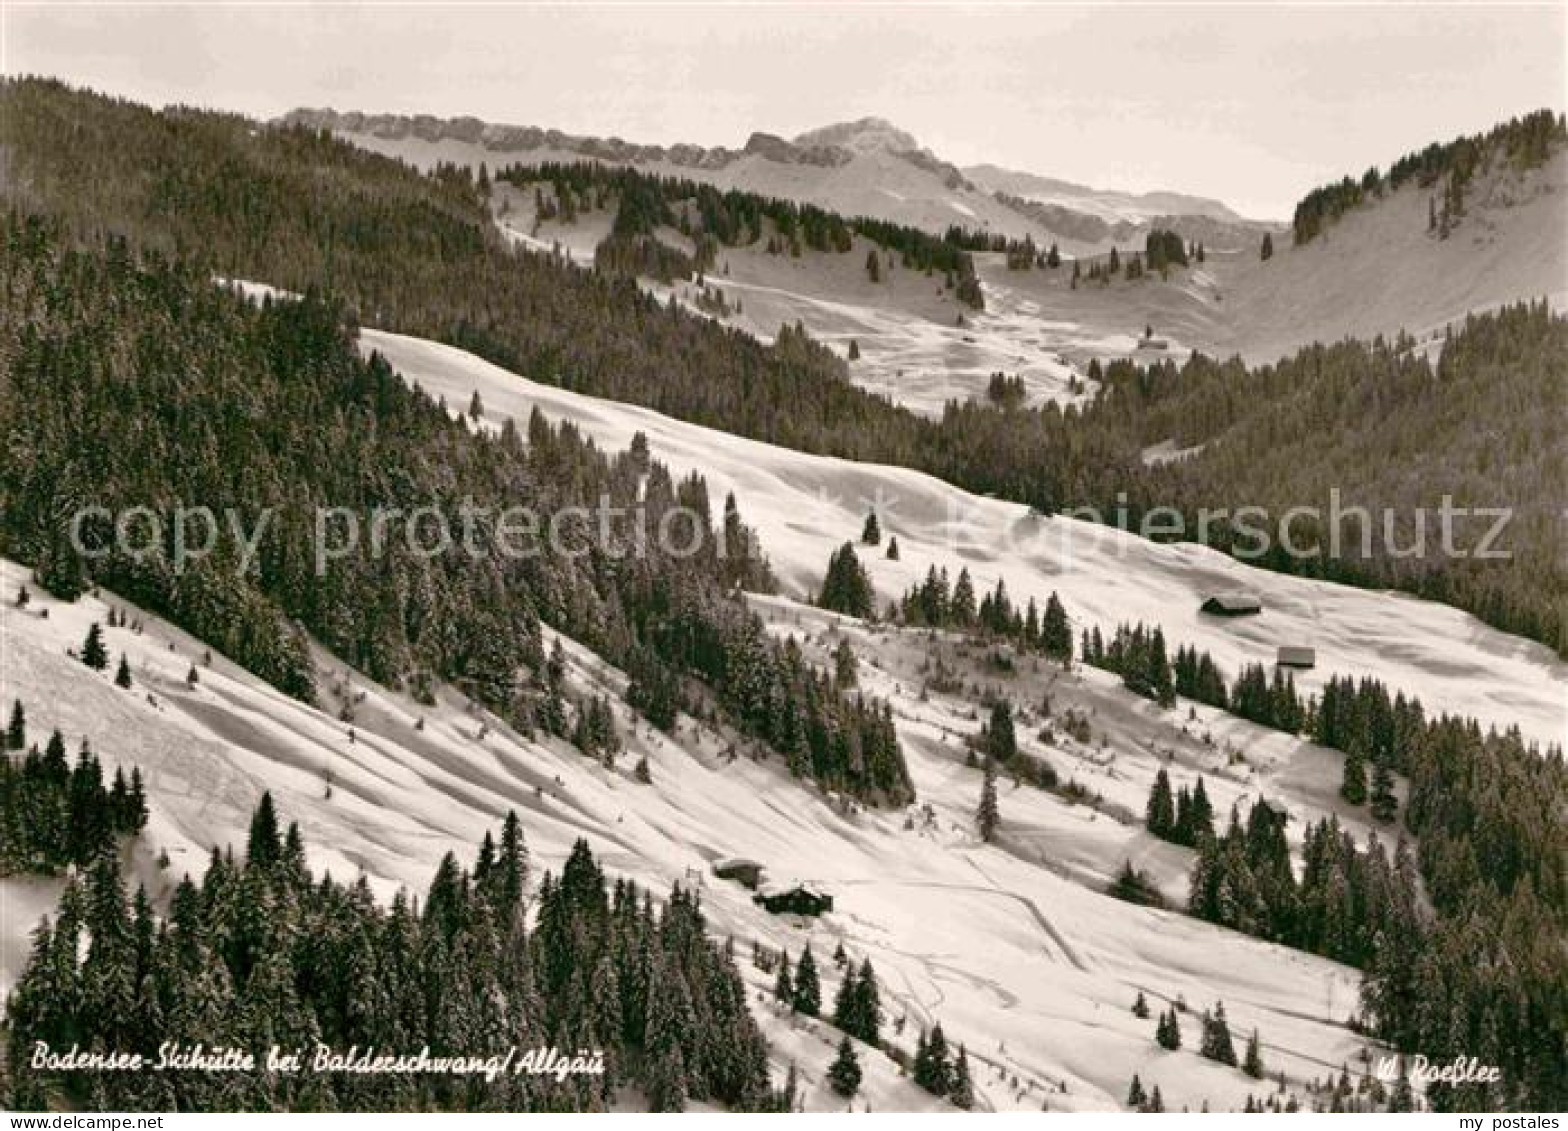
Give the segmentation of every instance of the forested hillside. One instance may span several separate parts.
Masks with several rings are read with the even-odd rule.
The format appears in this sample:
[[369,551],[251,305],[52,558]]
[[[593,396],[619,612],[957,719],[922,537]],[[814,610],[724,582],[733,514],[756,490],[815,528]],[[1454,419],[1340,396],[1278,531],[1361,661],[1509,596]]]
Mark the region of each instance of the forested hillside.
[[[486,831],[471,869],[448,853],[419,901],[401,892],[388,907],[379,906],[363,878],[349,885],[310,873],[299,828],[283,821],[266,794],[254,814],[243,856],[214,849],[203,876],[180,880],[161,923],[144,888],[129,895],[115,854],[105,852],[69,882],[54,915],[34,931],[31,961],[7,1006],[9,1109],[40,1110],[78,1105],[114,1111],[605,1110],[628,1084],[642,1090],[654,1111],[681,1111],[690,1100],[747,1110],[783,1108],[769,1081],[766,1045],[746,1006],[745,989],[730,953],[710,940],[695,896],[676,887],[660,908],[633,883],[610,881],[581,839],[558,876],[544,875],[532,901],[526,836],[514,812],[495,839]],[[36,1070],[30,1065],[35,1041],[62,1053],[76,1046],[160,1063],[165,1041],[219,1060],[227,1049],[265,1066],[270,1049],[300,1055],[298,1071],[212,1071],[177,1061],[158,1071]],[[314,1066],[318,1042],[337,1054],[405,1058],[408,1070],[361,1073]],[[539,1061],[552,1048],[578,1071],[557,1076]],[[414,1067],[422,1047],[432,1067]],[[540,1070],[522,1070],[528,1056]]]
[[1306,244],[1346,212],[1371,202],[1409,182],[1431,191],[1428,212],[1428,231],[1447,239],[1466,212],[1466,190],[1477,174],[1495,162],[1518,173],[1543,165],[1554,150],[1568,141],[1568,129],[1562,116],[1544,108],[1499,125],[1482,134],[1461,136],[1446,143],[1434,143],[1392,162],[1386,174],[1374,166],[1357,179],[1347,176],[1338,182],[1314,189],[1297,204],[1293,219],[1294,243]]
[[[1541,433],[1551,414],[1517,407],[1561,404],[1560,375],[1568,365],[1561,319],[1542,312],[1481,317],[1458,339],[1453,358],[1436,371],[1393,346],[1348,345],[1309,349],[1255,381],[1241,366],[1194,359],[1191,373],[1223,372],[1222,383],[1160,397],[1168,414],[1231,421],[1224,434],[1208,428],[1203,452],[1178,468],[1147,469],[1139,458],[1143,445],[1168,438],[1142,421],[1142,399],[1105,395],[1086,411],[961,405],[932,423],[845,382],[841,362],[803,334],[782,335],[774,348],[643,296],[630,280],[575,269],[551,257],[507,249],[491,229],[479,184],[450,170],[427,176],[308,131],[261,128],[239,118],[191,112],[158,113],[41,81],[6,85],[0,135],[11,156],[5,191],[17,204],[58,213],[79,237],[108,228],[137,244],[177,252],[212,273],[330,291],[367,323],[449,341],[529,376],[803,450],[916,467],[979,493],[995,493],[1048,511],[1089,504],[1110,517],[1126,491],[1133,508],[1262,505],[1278,515],[1293,505],[1323,506],[1326,481],[1363,505],[1403,507],[1448,492],[1460,498],[1501,473],[1498,452],[1509,452],[1511,482],[1532,485],[1522,496],[1469,499],[1473,506],[1516,506],[1525,513],[1508,532],[1518,563],[1449,559],[1397,560],[1378,546],[1337,559],[1266,556],[1262,564],[1364,584],[1406,588],[1460,604],[1496,626],[1566,649],[1554,528],[1533,513],[1562,476],[1561,443]],[[1472,438],[1459,458],[1435,443],[1408,448],[1405,438],[1448,433],[1463,418]],[[1361,405],[1362,441],[1341,441],[1342,405]],[[1120,380],[1120,387],[1166,383],[1164,371]],[[1232,532],[1216,523],[1205,537],[1228,548]],[[1521,345],[1511,337],[1515,320],[1532,326]],[[1392,397],[1384,382],[1396,370],[1403,390]],[[1420,394],[1453,384],[1455,396]]]
[[[1168,439],[1179,449],[1200,449],[1198,455],[1127,476],[1134,506],[1176,505],[1191,516],[1202,508],[1229,509],[1232,516],[1214,524],[1209,543],[1280,570],[1370,586],[1395,587],[1470,610],[1491,624],[1553,645],[1561,654],[1568,645],[1568,569],[1557,502],[1568,488],[1568,447],[1559,424],[1568,400],[1568,324],[1542,301],[1469,318],[1449,335],[1435,364],[1405,340],[1315,346],[1277,364],[1253,369],[1196,355],[1183,366],[1112,364],[1090,416],[1104,428],[1127,429],[1143,447]],[[1290,522],[1295,555],[1276,548],[1260,557],[1237,509],[1262,506],[1275,521],[1296,505],[1317,509]],[[1460,556],[1445,556],[1442,514],[1445,497],[1455,510],[1449,541]],[[1489,538],[1504,508],[1511,517]],[[1335,497],[1344,520],[1334,522]]]
[[[869,799],[905,800],[910,786],[885,705],[850,695],[766,633],[731,590],[769,587],[766,561],[731,498],[720,527],[700,477],[676,481],[642,449],[607,457],[569,426],[554,428],[536,414],[525,440],[514,426],[490,437],[402,381],[381,358],[361,359],[335,306],[313,298],[256,305],[192,268],[139,259],[117,238],[101,249],[68,250],[50,222],[13,216],[0,223],[0,351],[9,361],[3,395],[6,443],[0,474],[3,552],[33,565],[49,591],[68,598],[99,582],[171,618],[288,693],[310,701],[316,688],[300,625],[372,678],[427,698],[434,679],[448,680],[520,728],[572,736],[587,754],[614,753],[594,704],[564,701],[556,658],[545,655],[541,620],[573,636],[632,674],[627,699],[660,727],[673,727],[678,710],[720,708],[733,723],[784,755],[793,771]],[[221,528],[209,556],[180,563],[173,544],[175,508],[209,507]],[[339,509],[361,525],[350,550],[346,534],[321,528],[321,515]],[[115,535],[116,517],[146,507],[135,538]],[[379,541],[364,529],[390,510],[402,516]],[[97,507],[80,529],[85,557],[70,543],[72,515]],[[525,533],[506,514],[527,506],[536,524]],[[667,542],[638,532],[666,527],[685,532]],[[687,675],[705,680],[702,693],[684,685]],[[601,498],[616,512],[599,523]]]
[[[905,267],[929,274],[942,272],[944,284],[968,308],[984,309],[984,300],[968,248],[982,242],[977,235],[954,227],[943,239],[910,227],[862,216],[847,218],[814,206],[737,190],[721,191],[708,184],[587,162],[505,166],[495,177],[540,194],[539,215],[571,217],[583,206],[615,207],[613,233],[600,247],[596,262],[603,267],[608,259],[636,263],[638,256],[629,254],[640,241],[651,240],[658,226],[669,225],[695,241],[695,253],[685,265],[688,273],[711,270],[718,247],[748,246],[766,240],[770,253],[800,256],[803,250],[848,253],[857,234],[872,239],[887,252],[898,252]],[[548,200],[540,191],[548,185]]]

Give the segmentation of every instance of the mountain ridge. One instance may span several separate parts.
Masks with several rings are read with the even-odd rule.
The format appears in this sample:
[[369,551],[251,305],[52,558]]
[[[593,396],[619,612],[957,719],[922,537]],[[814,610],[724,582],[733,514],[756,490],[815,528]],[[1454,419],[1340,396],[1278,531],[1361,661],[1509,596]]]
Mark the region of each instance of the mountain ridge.
[[1171,190],[1155,190],[1140,192],[1092,186],[1068,180],[1005,167],[992,163],[982,163],[963,167],[964,174],[981,187],[1027,199],[1062,202],[1079,201],[1086,206],[1085,210],[1094,211],[1093,205],[1102,199],[1108,204],[1119,205],[1125,213],[1192,215],[1235,223],[1259,224],[1273,222],[1267,219],[1245,217],[1220,200]]
[[[474,117],[383,114],[300,107],[278,118],[280,123],[327,130],[366,147],[426,167],[443,161],[462,164],[589,159],[708,180],[721,189],[739,189],[809,202],[847,215],[862,214],[940,232],[954,225],[1088,251],[1138,239],[1155,221],[1188,219],[1249,229],[1258,226],[1219,201],[1176,192],[1136,193],[1097,189],[1031,173],[1016,173],[985,165],[964,169],[922,146],[912,134],[881,117],[866,117],[807,130],[789,138],[762,130],[752,132],[741,147],[636,143],[621,138],[578,135],[550,128],[493,123]],[[1022,189],[1032,185],[1065,186],[1044,209]]]

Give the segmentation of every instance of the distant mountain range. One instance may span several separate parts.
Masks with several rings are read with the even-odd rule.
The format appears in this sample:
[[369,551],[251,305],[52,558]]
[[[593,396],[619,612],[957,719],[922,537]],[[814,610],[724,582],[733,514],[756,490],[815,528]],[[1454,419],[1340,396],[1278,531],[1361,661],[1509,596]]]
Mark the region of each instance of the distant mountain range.
[[1219,200],[1168,191],[1134,193],[1094,188],[1059,179],[1006,169],[992,164],[981,164],[964,168],[965,175],[976,184],[991,191],[1044,204],[1054,204],[1099,216],[1109,221],[1139,222],[1166,215],[1202,216],[1221,221],[1235,223],[1251,223]]
[[739,189],[805,201],[845,214],[874,216],[935,231],[955,225],[1061,244],[1065,251],[1082,252],[1139,242],[1150,225],[1173,227],[1189,238],[1220,245],[1250,241],[1259,227],[1219,201],[1172,192],[1132,193],[1099,189],[986,164],[963,169],[920,145],[915,137],[884,119],[872,117],[829,125],[788,138],[755,131],[740,148],[641,144],[617,138],[580,136],[541,127],[494,124],[470,117],[443,119],[425,115],[379,115],[321,109],[297,109],[283,120],[327,129],[368,148],[406,159],[423,168],[443,160],[467,164],[589,160],[628,165]]

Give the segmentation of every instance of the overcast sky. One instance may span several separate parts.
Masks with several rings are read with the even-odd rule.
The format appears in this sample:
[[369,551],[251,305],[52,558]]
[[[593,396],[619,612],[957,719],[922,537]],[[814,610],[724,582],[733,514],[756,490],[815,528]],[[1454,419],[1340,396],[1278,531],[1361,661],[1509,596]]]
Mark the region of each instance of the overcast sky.
[[1170,5],[951,7],[829,4],[544,6],[459,5],[31,6],[3,0],[3,65],[8,73],[46,73],[152,103],[191,102],[270,117],[298,105],[477,117],[648,142],[740,145],[753,129],[788,135],[831,122],[870,115],[888,118],[945,158],[964,165],[984,161],[1108,187],[1177,189],[1218,197],[1251,215],[1284,217],[1306,188],[1537,106],[1564,109],[1568,7],[1563,1],[1529,6]]

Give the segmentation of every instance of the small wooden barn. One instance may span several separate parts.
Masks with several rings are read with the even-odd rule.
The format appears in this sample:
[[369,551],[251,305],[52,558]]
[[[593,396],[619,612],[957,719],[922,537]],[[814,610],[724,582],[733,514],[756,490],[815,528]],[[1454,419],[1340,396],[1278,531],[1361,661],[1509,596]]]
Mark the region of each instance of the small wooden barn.
[[1315,649],[1307,646],[1293,645],[1280,645],[1277,651],[1276,666],[1300,669],[1312,669],[1315,665]]
[[1254,615],[1262,611],[1261,601],[1256,595],[1248,593],[1233,592],[1213,594],[1207,597],[1200,607],[1200,611],[1207,614],[1219,616],[1231,616]]
[[763,866],[755,861],[742,858],[725,858],[713,862],[713,873],[720,878],[737,882],[750,889],[756,889],[761,881]]
[[754,897],[754,902],[774,914],[794,914],[816,916],[833,910],[833,896],[804,884],[793,884],[785,886],[767,886]]

